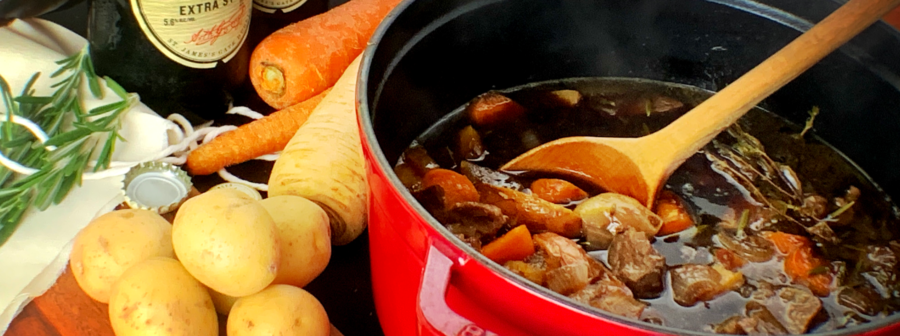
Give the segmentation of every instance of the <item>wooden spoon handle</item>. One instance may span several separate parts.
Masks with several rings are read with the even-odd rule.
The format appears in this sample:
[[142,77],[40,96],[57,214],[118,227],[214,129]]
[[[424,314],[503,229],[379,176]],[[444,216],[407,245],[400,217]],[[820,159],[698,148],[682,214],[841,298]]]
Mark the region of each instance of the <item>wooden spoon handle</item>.
[[899,4],[900,0],[851,0],[779,51],[723,89],[662,130],[649,136],[667,139],[665,148],[658,148],[651,154],[660,154],[674,159],[675,167],[669,168],[672,170],[714,138],[720,132],[735,122],[749,110],[771,94],[782,87],[840,46],[869,26]]

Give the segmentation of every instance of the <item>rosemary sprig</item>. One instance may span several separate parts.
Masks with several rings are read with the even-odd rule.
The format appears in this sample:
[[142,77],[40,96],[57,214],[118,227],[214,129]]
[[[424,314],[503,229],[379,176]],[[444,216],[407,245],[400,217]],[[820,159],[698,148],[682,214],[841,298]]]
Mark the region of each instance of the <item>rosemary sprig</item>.
[[[28,175],[18,173],[0,164],[0,247],[6,242],[18,226],[26,212],[32,206],[42,211],[54,204],[60,203],[73,188],[82,184],[82,174],[89,170],[96,171],[107,169],[111,162],[116,140],[121,138],[118,133],[121,126],[121,117],[137,100],[135,95],[129,94],[110,78],[100,78],[94,71],[87,47],[81,51],[57,62],[61,67],[49,77],[62,79],[52,85],[56,90],[52,95],[45,97],[35,96],[33,86],[41,74],[34,74],[20,95],[14,98],[6,81],[0,75],[0,96],[7,111],[0,132],[0,153],[19,164],[37,169],[35,173]],[[102,99],[104,92],[101,81],[122,100],[84,112],[82,105],[81,86],[86,83],[91,95]],[[25,128],[12,122],[13,115],[32,121],[47,134],[48,140],[43,143]],[[96,153],[96,163],[91,162]]]

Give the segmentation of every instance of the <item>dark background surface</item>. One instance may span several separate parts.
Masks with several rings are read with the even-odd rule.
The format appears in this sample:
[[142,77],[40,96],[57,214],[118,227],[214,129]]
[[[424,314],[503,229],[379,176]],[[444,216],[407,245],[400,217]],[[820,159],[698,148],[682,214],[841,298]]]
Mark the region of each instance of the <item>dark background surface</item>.
[[[305,288],[321,301],[327,312],[331,323],[346,336],[364,335],[383,335],[374,309],[369,264],[368,237],[365,233],[349,245],[333,247],[331,260],[324,272]],[[41,17],[60,24],[84,37],[87,33],[88,8],[90,0],[85,0],[66,8],[45,15]],[[271,171],[272,164],[264,161],[252,161],[232,168],[234,174],[256,182],[265,183]],[[193,178],[195,184],[201,191],[223,181],[214,175]],[[345,2],[347,0],[328,0],[329,8]],[[240,123],[245,121],[228,119],[219,123]],[[244,102],[237,101],[237,106]]]

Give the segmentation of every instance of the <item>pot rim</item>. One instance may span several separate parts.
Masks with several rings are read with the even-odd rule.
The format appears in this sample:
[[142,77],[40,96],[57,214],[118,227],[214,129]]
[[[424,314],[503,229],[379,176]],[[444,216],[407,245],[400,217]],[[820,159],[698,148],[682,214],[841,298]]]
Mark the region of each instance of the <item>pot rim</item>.
[[[384,19],[378,26],[363,53],[356,88],[356,98],[358,119],[367,145],[377,163],[375,168],[384,171],[384,175],[391,182],[391,188],[399,193],[408,206],[415,210],[417,216],[440,234],[442,238],[465,253],[468,258],[475,260],[481,265],[525,290],[580,313],[593,316],[629,327],[653,332],[684,336],[720,336],[723,334],[687,330],[654,324],[636,319],[622,317],[591,306],[582,304],[542,286],[529,281],[485,257],[470,246],[461,241],[431,215],[414,197],[405,187],[393,171],[393,164],[388,161],[376,136],[369,102],[370,98],[377,99],[381,91],[380,86],[373,97],[368,95],[369,75],[373,58],[389,28],[407,8],[417,0],[402,0]],[[753,0],[701,0],[708,2],[729,7],[762,17],[804,33],[815,24],[781,9]],[[455,9],[446,15],[424,27],[406,42],[399,58],[393,57],[384,77],[388,78],[398,59],[402,58],[424,36],[460,15],[503,0],[480,0],[469,6],[465,6]],[[869,332],[900,323],[900,311],[893,315],[877,321],[819,333],[809,333],[804,335],[827,336],[844,336]],[[841,153],[843,157],[858,168],[855,163]],[[886,25],[882,20],[872,25]],[[894,35],[900,37],[900,32],[894,31]]]

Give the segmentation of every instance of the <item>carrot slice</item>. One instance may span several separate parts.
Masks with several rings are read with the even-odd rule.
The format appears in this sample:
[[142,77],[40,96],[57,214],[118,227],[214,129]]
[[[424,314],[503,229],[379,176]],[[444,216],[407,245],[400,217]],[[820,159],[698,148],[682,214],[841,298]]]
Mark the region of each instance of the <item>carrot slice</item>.
[[772,242],[781,253],[788,254],[797,249],[803,247],[811,247],[811,241],[807,238],[802,236],[780,232],[767,232],[763,235]]
[[501,94],[494,92],[488,92],[474,99],[467,107],[470,119],[476,126],[490,127],[514,121],[524,115],[525,108],[511,99]]
[[559,204],[565,204],[570,202],[584,199],[588,197],[587,193],[573,184],[567,181],[559,179],[538,179],[531,184],[530,189],[534,195],[549,202]]
[[694,221],[686,209],[682,200],[678,196],[673,193],[665,190],[657,201],[656,210],[656,214],[664,221],[656,236],[662,236],[680,232],[694,226]]
[[449,209],[454,205],[461,202],[478,202],[480,197],[475,187],[471,181],[463,175],[451,170],[440,168],[428,170],[422,180],[422,189],[426,189],[435,185],[441,187],[444,193],[444,209]]
[[811,246],[802,246],[791,251],[785,259],[784,264],[785,273],[796,283],[807,286],[815,295],[822,297],[828,296],[833,278],[831,271],[827,266],[826,261],[814,255],[813,251]]
[[486,245],[482,249],[482,254],[486,257],[500,264],[514,260],[521,260],[535,253],[534,244],[530,233],[525,225],[520,225]]

